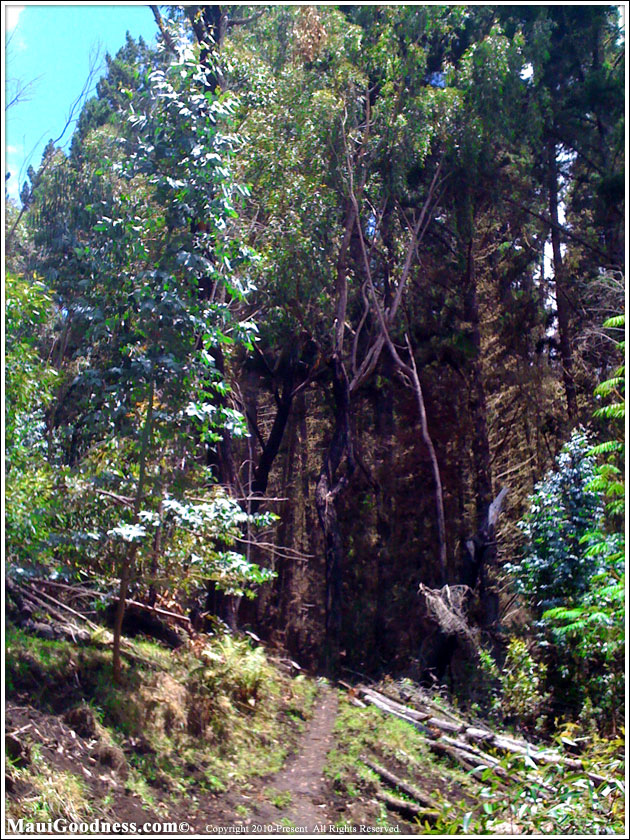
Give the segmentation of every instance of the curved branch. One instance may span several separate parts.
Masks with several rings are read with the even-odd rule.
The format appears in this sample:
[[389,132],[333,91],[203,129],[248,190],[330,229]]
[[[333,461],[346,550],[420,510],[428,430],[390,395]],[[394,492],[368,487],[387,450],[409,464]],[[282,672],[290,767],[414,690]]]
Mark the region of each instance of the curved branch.
[[164,40],[166,46],[171,52],[175,53],[177,52],[175,44],[172,37],[166,28],[163,21],[161,14],[157,5],[149,5],[155,19],[157,25]]

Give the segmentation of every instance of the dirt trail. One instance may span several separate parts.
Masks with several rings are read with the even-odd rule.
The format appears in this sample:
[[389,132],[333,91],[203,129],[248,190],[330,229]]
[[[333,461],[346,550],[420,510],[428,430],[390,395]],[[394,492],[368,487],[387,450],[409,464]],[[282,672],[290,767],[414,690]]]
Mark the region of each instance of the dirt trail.
[[312,833],[317,825],[328,826],[330,819],[326,782],[323,774],[327,753],[334,745],[333,730],[337,709],[337,693],[328,686],[322,686],[315,702],[314,712],[301,739],[299,753],[290,758],[285,766],[267,785],[266,790],[274,792],[276,801],[287,800],[287,804],[279,808],[269,801],[258,805],[248,821],[252,823],[272,826],[276,824],[293,825],[303,833]]
[[[315,826],[320,826],[319,834],[327,833],[327,827],[337,819],[323,772],[327,754],[334,745],[333,729],[337,711],[338,700],[335,690],[321,683],[314,705],[313,713],[299,741],[298,750],[275,776],[259,780],[256,790],[246,793],[233,790],[225,794],[192,796],[183,800],[174,802],[164,810],[148,808],[136,793],[128,794],[125,789],[125,775],[108,766],[102,768],[92,754],[95,741],[77,734],[58,716],[44,713],[29,706],[11,706],[7,711],[7,727],[16,731],[33,730],[40,738],[40,753],[55,770],[73,773],[86,778],[86,783],[98,800],[108,795],[116,821],[136,822],[139,826],[148,821],[159,822],[175,820],[188,826],[197,835],[224,833],[231,826],[256,835],[290,833],[290,827],[295,826],[300,833],[312,833]],[[16,784],[13,793],[20,796],[30,793]]]

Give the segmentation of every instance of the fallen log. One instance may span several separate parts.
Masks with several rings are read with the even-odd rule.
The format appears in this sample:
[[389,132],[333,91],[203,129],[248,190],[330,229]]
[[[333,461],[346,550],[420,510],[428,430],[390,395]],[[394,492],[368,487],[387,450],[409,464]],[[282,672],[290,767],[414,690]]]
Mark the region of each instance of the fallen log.
[[[405,706],[387,695],[365,686],[358,686],[357,689],[368,702],[376,706],[384,712],[395,716],[415,726],[425,737],[429,743],[441,744],[433,751],[443,755],[448,754],[458,763],[470,766],[471,760],[479,757],[480,761],[495,770],[500,777],[510,779],[509,773],[500,767],[498,760],[484,752],[477,752],[471,745],[482,743],[505,754],[530,758],[534,763],[547,764],[560,764],[571,770],[585,773],[590,780],[597,785],[610,783],[609,779],[586,769],[580,759],[565,756],[555,750],[540,748],[526,741],[504,735],[476,726],[467,726],[445,710],[440,709],[440,713],[450,718],[450,720]],[[471,744],[444,736],[440,740],[432,729],[461,736]],[[431,702],[426,701],[425,708],[436,707]]]
[[426,743],[431,751],[438,755],[450,757],[454,761],[460,764],[468,771],[477,769],[479,762],[475,762],[472,756],[464,754],[459,750],[438,740],[426,739]]
[[490,745],[505,753],[522,756],[529,758],[535,763],[550,765],[560,764],[572,770],[585,773],[591,781],[597,784],[610,783],[610,780],[598,774],[587,770],[581,760],[566,757],[553,750],[541,750],[526,742],[522,744],[500,736],[494,735]]
[[410,719],[414,721],[422,722],[428,726],[433,726],[443,731],[454,733],[461,733],[465,728],[465,724],[458,722],[456,723],[435,717],[429,712],[425,712],[413,709],[400,703],[381,693],[366,687],[361,686],[357,689],[364,697],[382,709],[398,716],[404,716],[403,719]]
[[[454,723],[460,725],[464,725],[462,721],[456,715],[440,706],[427,697],[423,697],[417,701],[418,711],[423,712],[426,708],[425,714],[441,716],[448,718]],[[378,693],[387,698],[400,704],[400,700],[392,696],[385,689],[379,689]],[[369,690],[376,692],[375,688]]]
[[499,779],[496,783],[501,789],[508,790],[508,785],[501,779],[506,779],[507,782],[511,781],[509,774],[503,775],[496,766],[490,766],[474,755],[470,754],[444,743],[440,740],[434,740],[426,739],[426,743],[431,751],[440,756],[447,756],[456,763],[460,764],[464,770],[472,775],[479,775],[488,770],[495,772]]
[[475,761],[477,767],[484,765],[493,771],[496,775],[507,783],[511,783],[519,779],[513,774],[510,774],[505,768],[501,766],[499,759],[472,746],[468,743],[453,739],[447,736],[443,736],[438,743],[443,743],[457,750],[460,750],[464,756],[470,756],[471,760]]
[[431,717],[430,714],[413,709],[397,702],[380,693],[368,688],[363,687],[359,687],[358,690],[363,696],[375,698],[380,703],[393,711],[396,711],[414,720],[422,722],[427,720]]
[[385,792],[380,791],[375,794],[376,798],[384,803],[389,809],[394,810],[403,815],[419,819],[423,819],[430,823],[435,823],[438,819],[440,815],[438,811],[426,809],[409,802],[396,798]]
[[408,795],[419,803],[431,809],[438,809],[437,803],[428,795],[411,784],[401,779],[386,768],[365,757],[361,757],[361,761],[376,773],[382,779],[392,786],[396,787]]
[[414,718],[392,708],[380,699],[369,694],[364,694],[366,701],[385,712],[405,721],[413,726],[430,737],[431,733],[421,722]]
[[[458,725],[440,718],[419,713],[371,689],[361,689],[364,696],[370,695],[377,706],[385,711],[412,722],[422,720],[426,727],[433,727],[443,732],[462,735],[473,742],[482,742],[506,754],[521,755],[541,764],[561,764],[572,770],[585,772],[594,783],[601,784],[610,781],[598,774],[586,770],[581,760],[564,756],[554,750],[544,750],[525,741],[521,741],[476,727],[467,727],[463,724]],[[430,730],[422,728],[423,733],[431,735]],[[466,749],[465,745],[459,741],[459,749]]]
[[427,725],[433,726],[443,731],[458,734],[465,731],[465,724],[456,724],[437,718],[431,716],[426,721]]
[[[190,624],[190,617],[154,606],[146,604],[127,598],[125,604],[166,617],[178,620],[186,624]],[[53,587],[71,591],[77,595],[88,597],[97,597],[99,593],[95,591],[82,587],[72,586],[54,581],[48,581],[44,579],[36,579],[34,583]],[[54,598],[48,593],[38,592],[48,598],[56,604],[71,612],[83,618],[87,621],[83,615],[72,610],[71,608]]]
[[474,758],[484,762],[491,766],[495,766],[500,764],[500,760],[471,745],[467,742],[452,738],[445,735],[440,738],[440,743],[444,743],[467,754],[469,754]]

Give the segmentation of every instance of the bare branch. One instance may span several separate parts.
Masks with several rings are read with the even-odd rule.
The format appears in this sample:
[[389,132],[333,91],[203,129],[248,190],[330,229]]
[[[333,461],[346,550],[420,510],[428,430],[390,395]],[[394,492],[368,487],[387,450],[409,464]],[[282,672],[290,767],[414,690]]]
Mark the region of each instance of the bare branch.
[[133,507],[134,500],[132,498],[120,495],[100,488],[96,488],[95,491],[97,494],[105,496],[110,498],[118,504],[129,507]]
[[436,187],[441,166],[440,162],[431,184],[428,195],[418,219],[413,228],[401,279],[399,283],[394,301],[387,314],[382,311],[374,286],[368,253],[360,222],[357,198],[352,191],[351,199],[355,208],[357,227],[367,284],[380,325],[381,333],[372,349],[374,358],[369,362],[372,367],[376,364],[376,352],[386,343],[394,361],[399,369],[409,381],[416,398],[420,419],[421,436],[429,452],[435,485],[435,497],[439,543],[439,554],[440,568],[443,581],[447,581],[447,551],[442,482],[435,449],[429,432],[424,398],[410,341],[407,334],[406,339],[411,364],[404,363],[390,337],[389,328],[397,311],[416,250],[420,231],[426,229],[425,219]]
[[21,102],[27,101],[31,98],[35,85],[42,79],[41,75],[27,82],[23,82],[18,79],[7,79],[6,83],[7,89],[7,100],[5,104],[5,113]]
[[[54,145],[60,142],[63,138],[71,124],[75,121],[75,116],[78,110],[83,107],[88,95],[94,84],[94,80],[100,68],[100,63],[101,47],[97,46],[90,54],[88,74],[80,92],[71,105],[67,117],[64,127],[58,137],[52,141]],[[12,239],[26,209],[23,204],[14,223],[6,236],[5,243],[5,248],[9,248]],[[54,156],[50,155],[43,163],[38,173],[39,175],[43,175]]]
[[165,45],[171,52],[175,53],[177,52],[175,43],[172,37],[166,28],[161,15],[158,5],[149,5],[157,25],[164,40]]
[[230,28],[235,26],[239,26],[246,25],[256,20],[264,14],[265,10],[264,8],[261,10],[246,18],[239,19],[227,20],[227,27]]
[[575,241],[593,253],[605,259],[607,265],[608,256],[595,245],[588,242],[578,235],[564,226],[545,215],[538,213],[517,201],[506,196],[505,200],[512,205],[545,223],[550,229],[552,228],[560,232],[566,237]]

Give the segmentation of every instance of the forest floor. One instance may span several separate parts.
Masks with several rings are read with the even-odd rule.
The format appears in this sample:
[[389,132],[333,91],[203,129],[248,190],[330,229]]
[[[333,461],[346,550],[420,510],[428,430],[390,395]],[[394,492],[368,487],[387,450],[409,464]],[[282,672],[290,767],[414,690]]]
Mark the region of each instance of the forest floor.
[[[328,834],[342,823],[342,803],[324,772],[328,754],[336,745],[334,730],[339,694],[325,682],[320,682],[313,706],[312,715],[280,772],[250,779],[243,787],[235,787],[223,793],[208,793],[200,789],[185,798],[175,797],[169,804],[162,798],[151,807],[142,791],[132,790],[128,783],[128,769],[124,754],[106,739],[89,717],[81,721],[68,716],[47,713],[28,704],[9,703],[6,708],[6,731],[13,754],[10,767],[19,771],[7,774],[8,816],[16,821],[20,816],[20,803],[43,798],[40,813],[30,813],[28,822],[60,818],[91,823],[96,819],[136,824],[177,822],[179,832],[193,835],[242,834]],[[35,762],[43,768],[38,779],[20,777],[19,769]]]
[[334,803],[330,797],[330,784],[324,775],[327,754],[334,747],[334,736],[333,731],[338,703],[336,691],[323,684],[316,699],[314,712],[298,745],[298,750],[287,762],[284,768],[271,780],[270,787],[273,793],[264,798],[264,802],[257,802],[249,822],[259,826],[276,825],[296,828],[302,833],[312,833],[330,825],[333,818]]
[[334,727],[338,703],[338,693],[325,682],[321,682],[313,705],[312,714],[286,763],[279,772],[250,781],[244,790],[234,789],[224,794],[202,797],[196,802],[194,813],[185,813],[180,805],[169,814],[169,819],[189,820],[195,834],[249,833],[254,834],[326,834],[340,819],[338,799],[324,773],[328,753],[335,745]]
[[[326,833],[350,822],[373,826],[383,810],[374,801],[364,805],[356,798],[349,813],[345,793],[337,789],[327,761],[338,745],[337,724],[340,693],[325,680],[287,674],[248,642],[216,642],[205,678],[214,681],[213,690],[204,695],[189,678],[199,665],[197,654],[175,654],[147,642],[132,643],[125,687],[115,689],[109,675],[110,653],[97,644],[76,645],[70,641],[42,639],[11,627],[7,628],[6,781],[6,815],[10,834],[20,834],[25,824],[63,819],[67,822],[169,823],[175,822],[181,835]],[[190,730],[202,718],[203,735],[191,737]]]
[[[127,641],[125,684],[115,687],[111,680],[111,651],[101,637],[79,645],[73,641],[42,639],[8,624],[6,636],[6,834],[48,833],[35,829],[34,822],[125,823],[138,827],[121,833],[144,834],[174,833],[178,836],[388,834],[464,833],[517,834],[533,829],[547,833],[597,834],[611,821],[622,823],[624,803],[622,740],[609,744],[596,763],[590,759],[582,771],[573,757],[561,755],[555,767],[531,744],[527,756],[503,754],[520,746],[514,735],[480,730],[438,694],[429,695],[410,680],[386,680],[373,687],[339,685],[304,676],[284,657],[232,636],[205,637],[196,645],[175,652],[145,641]],[[486,745],[482,751],[475,740],[482,733]],[[103,833],[97,826],[81,833]]]

